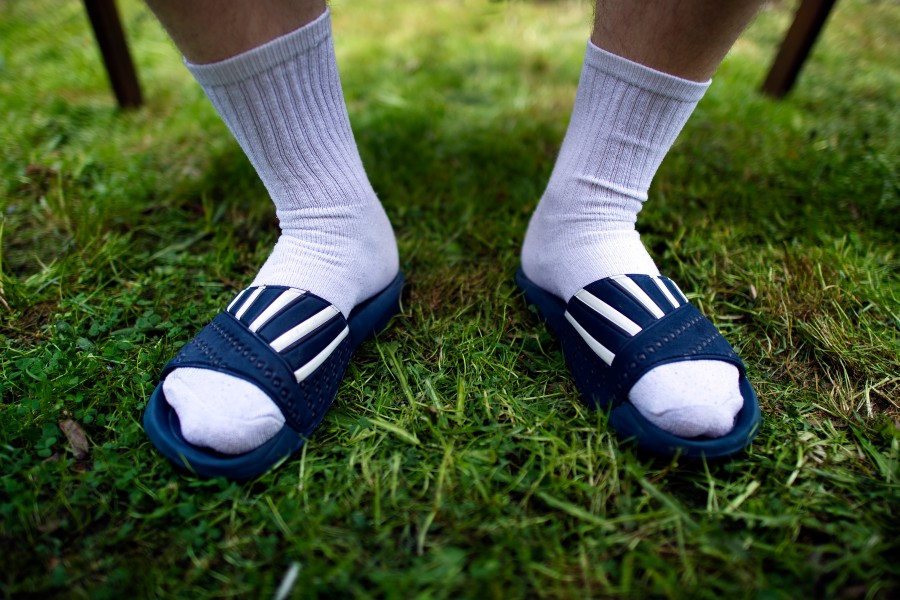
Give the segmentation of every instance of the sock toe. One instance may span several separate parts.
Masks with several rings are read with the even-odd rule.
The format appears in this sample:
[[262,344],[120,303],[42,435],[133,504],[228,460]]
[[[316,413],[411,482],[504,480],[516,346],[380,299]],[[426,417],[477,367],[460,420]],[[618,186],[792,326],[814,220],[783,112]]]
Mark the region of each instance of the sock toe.
[[225,454],[240,454],[255,449],[273,437],[284,426],[284,417],[276,404],[264,393],[251,383],[224,373],[202,369],[188,367],[177,369],[167,376],[163,383],[163,390],[166,400],[178,415],[183,436],[191,444],[209,448]]
[[715,438],[727,435],[733,428],[735,418],[743,405],[743,400],[739,386],[739,371],[735,366],[721,361],[701,360],[665,364],[652,369],[635,384],[628,398],[641,414],[657,427],[680,437],[689,438],[703,436]]
[[727,410],[723,410],[719,407],[711,407],[698,405],[677,408],[647,418],[661,428],[679,437],[690,438],[703,436],[713,438],[722,437],[732,430],[734,422],[734,416]]

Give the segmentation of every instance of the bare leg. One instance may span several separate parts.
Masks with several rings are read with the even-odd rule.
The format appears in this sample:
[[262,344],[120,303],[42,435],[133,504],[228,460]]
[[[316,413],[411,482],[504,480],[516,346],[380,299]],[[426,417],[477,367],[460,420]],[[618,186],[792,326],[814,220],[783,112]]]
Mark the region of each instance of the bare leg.
[[[702,0],[633,2],[628,0],[599,0],[596,7],[594,33],[588,46],[571,122],[547,188],[529,226],[522,252],[523,272],[537,287],[567,302],[586,286],[609,277],[630,274],[660,276],[634,227],[656,170],[705,91],[709,79],[732,44],[761,4],[761,0]],[[742,403],[737,367],[721,360],[687,360],[656,364],[631,387],[627,397],[646,419],[672,434],[685,438],[700,436],[719,437],[729,434]],[[572,325],[593,349],[597,340],[585,338],[587,320]],[[615,351],[597,353],[611,363]],[[625,346],[613,336],[608,342],[616,348]]]
[[[386,289],[398,273],[397,247],[391,226],[367,178],[352,133],[342,93],[331,36],[331,24],[324,0],[147,0],[186,58],[190,69],[256,169],[273,200],[282,235],[248,291],[233,303],[232,315],[248,329],[242,335],[264,340],[270,347],[253,358],[259,381],[236,377],[216,369],[181,366],[165,376],[159,398],[178,414],[181,435],[193,445],[231,455],[246,454],[285,432],[288,425],[299,431],[332,403],[332,382],[320,386],[322,374],[344,372],[332,363],[350,355],[343,352],[348,329],[342,325],[357,305]],[[281,397],[312,388],[289,421],[266,389],[266,381],[290,381],[296,376],[297,384],[277,388]],[[235,347],[235,337],[202,344],[209,357]],[[260,366],[266,362],[291,365],[291,376],[286,378]],[[284,326],[300,337],[285,343]],[[311,304],[319,307],[313,319],[303,307]]]
[[737,38],[762,5],[764,0],[652,0],[645,2],[635,2],[627,0],[598,0],[595,12],[594,30],[591,41],[604,50],[659,71],[695,81],[705,81],[711,77]]
[[325,0],[255,0],[251,1],[231,0],[145,0],[189,62],[201,64],[220,61],[259,46],[269,41],[295,30],[319,17],[325,11]]

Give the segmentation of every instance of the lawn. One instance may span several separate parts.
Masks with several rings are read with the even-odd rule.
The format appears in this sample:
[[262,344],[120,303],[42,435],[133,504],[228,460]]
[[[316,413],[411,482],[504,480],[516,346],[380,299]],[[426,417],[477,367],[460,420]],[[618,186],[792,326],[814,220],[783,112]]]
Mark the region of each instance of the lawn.
[[261,184],[152,16],[135,0],[119,2],[147,99],[144,108],[117,111],[80,3],[57,0],[0,2],[0,201],[0,589],[5,597],[272,597],[283,581],[293,597],[799,597],[890,598],[900,585],[900,266],[897,253],[900,228],[900,4],[857,0],[839,2],[793,93],[779,102],[757,92],[791,17],[793,2],[770,5],[735,46],[657,177],[638,225],[659,265],[720,328],[743,357],[759,395],[765,423],[749,450],[729,460],[710,463],[648,457],[608,432],[603,417],[581,406],[558,345],[528,310],[512,282],[527,221],[543,190],[567,124],[590,22],[591,5],[576,1],[540,2],[335,0],[333,7],[337,50],[350,114],[365,164],[397,232],[408,288],[393,327],[358,351],[332,411],[299,455],[253,482],[208,481],[177,470],[151,446],[141,427],[142,412],[164,363],[250,281],[278,235],[274,215]]

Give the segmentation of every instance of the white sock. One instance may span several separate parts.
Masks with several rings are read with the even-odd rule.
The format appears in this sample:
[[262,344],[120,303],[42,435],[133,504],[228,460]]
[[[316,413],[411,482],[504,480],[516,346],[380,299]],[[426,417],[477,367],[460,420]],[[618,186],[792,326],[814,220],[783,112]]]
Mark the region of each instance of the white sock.
[[[367,178],[352,133],[342,93],[332,41],[330,15],[327,10],[321,17],[297,30],[237,56],[212,64],[188,65],[261,178],[274,203],[282,235],[252,285],[284,285],[306,290],[334,304],[346,316],[361,302],[382,290],[395,277],[399,265],[395,239],[390,223]],[[163,383],[166,399],[177,412],[185,438],[193,444],[230,454],[246,453],[274,436],[285,422],[279,409],[261,390],[243,380],[210,370],[180,368],[169,375]]]
[[[589,43],[569,127],[547,188],[529,224],[522,252],[522,268],[531,281],[567,301],[582,287],[601,278],[621,274],[660,274],[642,243],[634,226],[655,172],[709,85],[662,73],[607,52]],[[652,424],[681,437],[707,436],[720,437],[728,433],[742,404],[736,367],[719,361],[687,361],[655,367],[637,382],[629,394],[630,401]]]

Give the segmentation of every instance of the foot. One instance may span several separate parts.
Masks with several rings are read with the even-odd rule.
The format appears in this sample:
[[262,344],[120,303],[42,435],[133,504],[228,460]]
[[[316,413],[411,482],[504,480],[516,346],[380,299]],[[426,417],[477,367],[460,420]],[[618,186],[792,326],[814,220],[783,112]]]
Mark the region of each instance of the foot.
[[[398,259],[394,235],[380,205],[373,203],[374,210],[342,219],[340,231],[331,231],[324,220],[318,220],[317,242],[312,246],[294,238],[283,236],[251,286],[276,285],[305,290],[329,301],[347,318],[354,307],[379,292],[393,280],[398,270]],[[164,396],[178,415],[184,439],[197,446],[211,448],[224,454],[243,454],[258,447],[273,437],[284,425],[285,420],[278,406],[262,391],[251,383],[224,373],[206,369],[178,368],[163,381]]]
[[[327,10],[320,18],[294,31],[241,54],[213,64],[187,64],[264,182],[275,206],[283,235],[251,286],[278,285],[306,291],[334,305],[346,317],[359,304],[383,290],[398,274],[398,255],[392,228],[366,176],[353,136],[343,98],[331,36],[330,14]],[[180,368],[169,374],[163,383],[164,397],[178,415],[184,439],[197,446],[211,448],[223,454],[242,454],[259,447],[279,431],[286,420],[269,396],[248,382],[214,370]]]
[[[180,378],[176,370],[187,376],[213,371],[234,375],[225,388],[210,387],[207,395],[198,394],[195,381],[187,381],[188,413],[195,411],[215,416],[221,425],[219,397],[231,395],[242,386],[258,386],[281,410],[275,422],[259,415],[258,407],[241,401],[237,396],[230,398],[247,414],[235,414],[236,436],[223,436],[224,427],[206,426],[201,419],[184,427],[166,398],[163,384],[157,386],[150,398],[143,419],[145,431],[160,452],[179,466],[184,466],[203,476],[248,479],[257,477],[296,452],[314,432],[334,402],[347,366],[356,348],[366,339],[383,328],[398,309],[403,278],[399,273],[383,290],[354,309],[347,320],[333,304],[314,294],[286,286],[258,286],[242,290],[223,312],[186,344],[163,370],[163,379],[177,386]],[[250,450],[236,455],[223,454],[186,441],[182,430],[226,443],[245,443]],[[276,428],[283,417],[283,424],[273,436],[255,436],[252,426],[261,420],[262,431]]]
[[[602,411],[607,415],[609,428],[650,453],[666,456],[680,455],[686,458],[714,458],[732,455],[744,449],[758,432],[761,418],[755,393],[746,378],[743,363],[712,323],[691,304],[673,281],[663,276],[634,274],[605,277],[586,285],[567,302],[534,282],[520,268],[515,279],[528,304],[535,308],[559,341],[568,367],[582,399],[590,408]],[[697,406],[695,389],[704,385],[678,389],[694,373],[691,368],[704,362],[713,368],[732,367],[738,370],[739,410],[736,419],[721,429],[729,433],[717,438],[707,414],[717,412]],[[649,383],[663,386],[659,394],[649,396],[662,402],[650,408],[650,420],[635,405],[635,386]],[[671,422],[688,427],[677,435],[653,425],[661,420],[666,427]],[[673,410],[670,400],[680,394],[687,401]],[[715,382],[708,371],[700,373],[703,382]],[[674,368],[676,378],[666,378]],[[723,377],[720,382],[727,386],[729,378]],[[678,373],[684,365],[689,370]],[[654,381],[654,375],[664,376]]]
[[[532,219],[523,249],[523,271],[532,282],[567,302],[583,287],[594,281],[615,275],[628,274],[660,275],[635,231],[596,232],[591,235],[573,236],[572,218],[554,219],[539,209]],[[645,418],[658,427],[679,437],[722,437],[732,430],[735,418],[743,404],[739,386],[739,372],[733,365],[712,359],[663,364],[649,371],[632,388],[628,396],[629,400]]]
[[[548,186],[530,223],[522,251],[522,267],[526,276],[536,285],[567,303],[582,287],[608,276],[628,274],[660,275],[634,227],[655,172],[709,84],[689,81],[650,69],[588,44],[572,117]],[[730,431],[739,408],[738,369],[724,362],[703,360],[658,366],[644,375],[632,389],[628,399],[646,419],[668,432],[681,437],[722,436]]]

